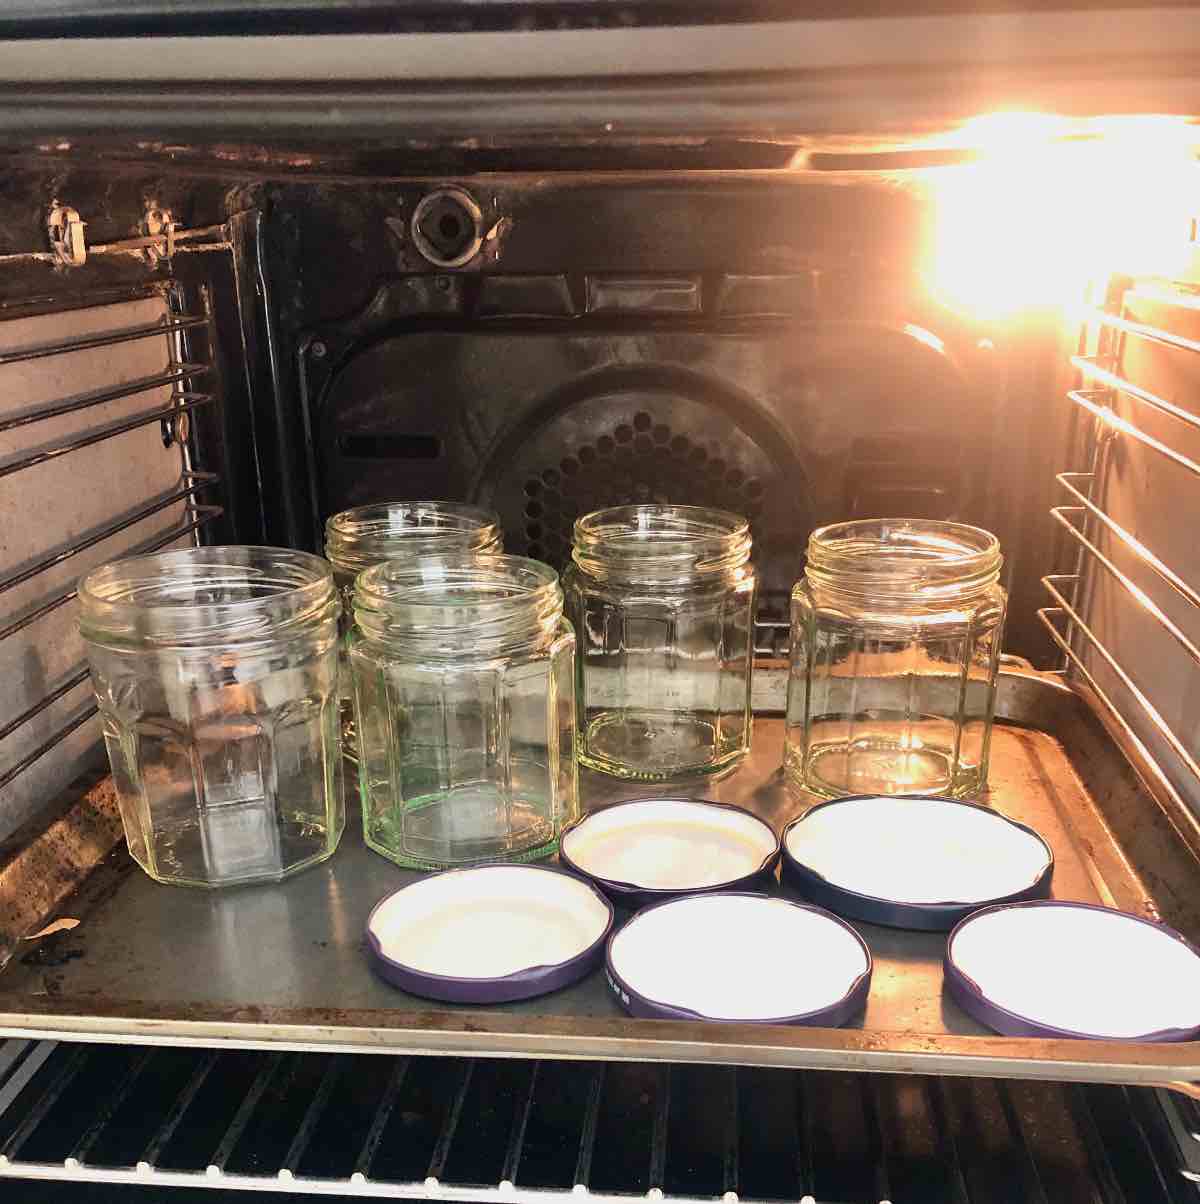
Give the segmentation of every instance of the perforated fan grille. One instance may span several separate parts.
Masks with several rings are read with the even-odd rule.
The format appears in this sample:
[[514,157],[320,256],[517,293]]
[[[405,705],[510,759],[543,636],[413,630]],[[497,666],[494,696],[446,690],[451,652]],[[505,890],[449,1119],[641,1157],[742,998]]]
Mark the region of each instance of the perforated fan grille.
[[631,423],[615,423],[610,431],[580,445],[554,465],[524,480],[523,531],[528,555],[555,563],[564,562],[570,551],[573,524],[578,517],[601,507],[633,503],[677,503],[702,504],[735,512],[755,523],[763,514],[764,483],[682,433],[643,410],[634,415]]

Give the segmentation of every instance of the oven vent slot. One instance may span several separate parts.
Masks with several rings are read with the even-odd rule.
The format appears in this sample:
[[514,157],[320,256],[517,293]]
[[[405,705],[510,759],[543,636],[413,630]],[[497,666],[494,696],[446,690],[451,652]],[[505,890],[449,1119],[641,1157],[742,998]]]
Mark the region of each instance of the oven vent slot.
[[[169,281],[116,301],[107,299],[54,314],[34,315],[0,323],[0,395],[18,408],[0,408],[0,502],[9,536],[0,565],[0,665],[17,676],[7,696],[12,710],[0,712],[0,795],[93,718],[97,708],[83,692],[89,675],[76,643],[69,623],[54,615],[74,600],[77,576],[107,557],[162,549],[191,538],[224,511],[210,500],[222,479],[193,463],[195,413],[217,402],[213,367],[199,347],[213,347],[209,317],[184,311],[181,292]],[[0,837],[6,834],[53,785],[37,783],[0,816]],[[62,338],[65,325],[77,332]]]
[[1068,500],[1050,511],[1064,538],[1071,569],[1042,578],[1054,605],[1039,611],[1039,618],[1064,656],[1067,672],[1089,693],[1120,738],[1133,744],[1163,771],[1157,793],[1195,849],[1200,852],[1200,753],[1191,687],[1200,666],[1200,557],[1189,517],[1200,504],[1200,414],[1170,397],[1200,395],[1200,340],[1167,328],[1167,321],[1200,332],[1200,296],[1181,287],[1144,283],[1117,290],[1109,306],[1091,311],[1072,362],[1081,382],[1066,394],[1077,411],[1081,470],[1059,473],[1056,479]]
[[306,1195],[428,1198],[465,1201],[548,1201],[569,1195],[602,1204],[638,1199],[736,1204],[773,1199],[831,1204],[1103,1201],[1107,1204],[1151,1204],[1192,1199],[1190,1118],[1168,1093],[1144,1088],[738,1068],[175,1049],[10,1040],[0,1044],[0,1176],[147,1186],[257,1189]]

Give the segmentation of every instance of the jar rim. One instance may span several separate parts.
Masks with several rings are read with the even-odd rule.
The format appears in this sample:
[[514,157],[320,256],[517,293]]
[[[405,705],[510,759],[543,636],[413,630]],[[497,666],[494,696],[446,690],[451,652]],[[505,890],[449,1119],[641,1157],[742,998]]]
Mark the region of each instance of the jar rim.
[[325,529],[325,552],[337,568],[364,569],[401,552],[415,555],[459,548],[483,549],[499,541],[501,534],[500,518],[492,510],[470,504],[437,500],[396,501],[391,499],[341,511],[327,518]]
[[574,538],[577,545],[593,545],[602,542],[608,549],[653,555],[675,544],[688,548],[703,541],[729,541],[749,536],[749,523],[745,518],[732,512],[704,506],[654,503],[639,503],[604,508],[581,516],[574,524]]
[[593,578],[663,586],[692,584],[698,576],[708,578],[731,573],[745,575],[753,541],[747,519],[732,512],[701,506],[649,503],[609,507],[581,516],[574,525],[572,559],[579,569]]
[[386,560],[360,573],[354,587],[354,618],[362,630],[377,638],[447,639],[457,644],[483,644],[492,638],[518,634],[520,629],[549,630],[562,615],[563,598],[558,575],[548,564],[504,553],[459,553],[410,559]]
[[918,577],[964,575],[998,572],[1002,559],[998,537],[983,528],[944,520],[884,518],[853,520],[827,525],[812,532],[808,545],[809,567],[831,572],[846,571]]
[[127,557],[108,562],[85,575],[77,587],[84,635],[130,637],[155,643],[201,645],[279,638],[295,625],[337,616],[336,589],[329,564],[316,555],[291,549],[253,545],[208,545]]

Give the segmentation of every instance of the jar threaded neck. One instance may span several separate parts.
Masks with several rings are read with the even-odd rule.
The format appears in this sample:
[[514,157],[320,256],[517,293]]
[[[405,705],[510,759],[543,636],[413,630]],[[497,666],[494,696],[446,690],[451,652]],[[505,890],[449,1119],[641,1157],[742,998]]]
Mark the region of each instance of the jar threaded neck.
[[79,585],[80,629],[85,639],[99,644],[197,649],[272,644],[335,622],[341,608],[329,564],[317,556],[288,549],[242,545],[217,545],[140,555],[111,562],[89,573]]
[[449,554],[459,551],[500,551],[501,529],[499,517],[485,508],[445,501],[407,501],[377,503],[340,512],[327,519],[325,531],[325,553],[338,573],[353,575],[383,561],[401,557]]
[[680,584],[746,572],[751,553],[752,539],[748,521],[728,511],[696,506],[649,504],[612,507],[592,512],[578,519],[574,525],[572,559],[580,569],[594,579],[653,584]]
[[362,636],[387,646],[439,656],[499,654],[523,647],[542,647],[554,637],[562,620],[563,596],[555,570],[538,561],[510,555],[458,553],[424,558],[418,561],[392,559],[360,573],[354,587],[354,620]]
[[952,603],[974,597],[997,583],[1003,560],[997,538],[985,529],[946,521],[898,518],[892,519],[857,520],[830,525],[814,531],[809,539],[806,577],[816,588],[847,596],[922,602]]

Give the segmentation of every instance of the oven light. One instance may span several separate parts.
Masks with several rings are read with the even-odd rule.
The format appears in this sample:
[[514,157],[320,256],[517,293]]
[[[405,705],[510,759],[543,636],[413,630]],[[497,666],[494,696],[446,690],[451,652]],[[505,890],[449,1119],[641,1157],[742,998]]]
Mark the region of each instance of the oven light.
[[1089,284],[1116,272],[1140,276],[1173,276],[1187,268],[1194,250],[1189,238],[1200,192],[1196,128],[1171,117],[1113,118],[1078,124],[1047,115],[1010,113],[981,118],[957,131],[954,140],[979,150],[970,163],[930,170],[922,176],[929,185],[933,218],[926,254],[926,283],[938,302],[979,320],[1002,320],[1032,309],[1073,307],[1083,301]]

